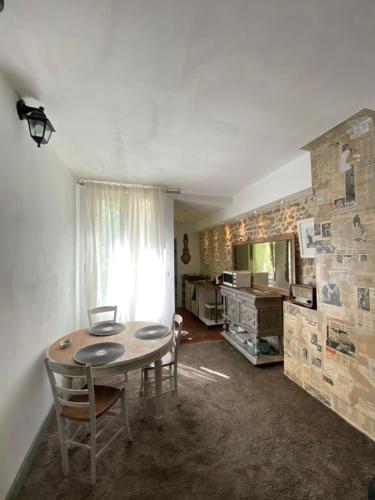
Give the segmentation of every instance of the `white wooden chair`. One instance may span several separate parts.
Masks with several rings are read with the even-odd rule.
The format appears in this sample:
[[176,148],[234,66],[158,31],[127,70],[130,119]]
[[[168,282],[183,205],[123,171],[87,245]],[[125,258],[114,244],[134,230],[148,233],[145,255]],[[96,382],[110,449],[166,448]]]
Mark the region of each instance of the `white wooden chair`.
[[[117,305],[115,306],[100,306],[91,308],[87,310],[88,316],[89,325],[90,327],[94,324],[98,324],[109,321],[116,322],[117,314]],[[105,314],[108,313],[112,313],[112,316],[110,316],[110,319],[96,321],[95,322],[93,317],[99,315]]]
[[[172,317],[172,322],[171,329],[173,333],[173,343],[172,350],[162,357],[162,386],[165,381],[170,381],[170,388],[162,393],[163,394],[173,391],[176,401],[178,396],[177,370],[178,362],[178,353],[180,344],[182,323],[183,319],[181,315],[174,313]],[[143,395],[145,401],[150,398],[150,390],[152,385],[155,385],[155,364],[153,363],[142,368],[141,377],[141,382],[140,395]]]
[[[90,307],[87,311],[89,324],[89,328],[90,327],[95,324],[97,325],[103,323],[112,322],[116,322],[117,316],[117,305],[115,306],[99,306],[91,308]],[[118,377],[118,381],[114,383],[117,387],[121,387],[123,383],[128,381],[128,376],[126,372]],[[111,316],[109,316],[109,319],[103,319],[103,315],[100,321],[95,321],[95,316],[100,315],[107,314],[111,313]]]
[[[108,386],[94,385],[93,376],[100,376],[100,368],[93,368],[89,366],[69,366],[52,362],[46,359],[45,363],[53,394],[58,425],[60,435],[63,471],[64,475],[68,475],[69,469],[68,451],[71,446],[78,446],[90,450],[91,468],[91,483],[96,484],[96,460],[103,453],[122,431],[126,428],[129,443],[132,439],[128,419],[126,392],[124,388],[120,389]],[[97,432],[97,421],[103,414],[119,415],[111,409],[120,398],[122,413],[125,421],[123,426],[119,427],[112,437],[103,445],[101,449],[97,451],[97,438],[102,434],[108,423],[102,429]],[[64,387],[57,382],[55,374],[65,377],[84,377],[86,384],[82,389],[72,389]],[[89,431],[89,444],[75,439],[83,428]],[[79,424],[74,430],[74,423]]]

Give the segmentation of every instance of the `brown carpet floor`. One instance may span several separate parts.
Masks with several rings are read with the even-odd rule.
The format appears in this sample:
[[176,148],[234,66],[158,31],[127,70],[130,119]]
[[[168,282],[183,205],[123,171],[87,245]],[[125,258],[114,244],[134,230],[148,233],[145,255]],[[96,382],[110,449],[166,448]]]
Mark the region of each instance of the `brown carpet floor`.
[[55,423],[51,424],[49,431],[40,447],[18,498],[31,500],[126,499],[195,499],[229,500],[234,499],[267,500],[280,499],[363,500],[367,498],[367,481],[375,472],[375,444],[284,376],[282,365],[255,368],[226,342],[205,342],[181,346],[180,383],[180,406],[165,408],[162,429],[158,431],[150,414],[142,421],[142,412],[137,393],[138,373],[131,376],[130,418],[134,441],[131,445],[125,444],[125,436],[121,435],[113,445],[98,461],[98,480],[95,488],[89,485],[88,453],[82,449],[74,449],[71,453],[71,475],[67,479],[62,476],[58,435]]

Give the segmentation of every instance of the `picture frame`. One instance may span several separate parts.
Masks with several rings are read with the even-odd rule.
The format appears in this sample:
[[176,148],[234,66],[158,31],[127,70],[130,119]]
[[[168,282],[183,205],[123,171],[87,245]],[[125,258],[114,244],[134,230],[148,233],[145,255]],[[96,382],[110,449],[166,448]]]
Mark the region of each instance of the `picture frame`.
[[314,218],[309,218],[298,221],[298,232],[300,247],[300,256],[303,258],[315,258],[316,250],[315,252],[314,235]]

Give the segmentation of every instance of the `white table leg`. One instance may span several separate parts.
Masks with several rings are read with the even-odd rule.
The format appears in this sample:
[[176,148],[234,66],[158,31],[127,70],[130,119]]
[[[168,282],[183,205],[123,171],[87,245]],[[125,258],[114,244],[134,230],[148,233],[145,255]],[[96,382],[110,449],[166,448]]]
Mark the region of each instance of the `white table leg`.
[[161,359],[160,359],[155,362],[155,401],[156,417],[155,415],[157,427],[161,428],[161,394],[162,386],[161,388],[162,382],[162,364]]

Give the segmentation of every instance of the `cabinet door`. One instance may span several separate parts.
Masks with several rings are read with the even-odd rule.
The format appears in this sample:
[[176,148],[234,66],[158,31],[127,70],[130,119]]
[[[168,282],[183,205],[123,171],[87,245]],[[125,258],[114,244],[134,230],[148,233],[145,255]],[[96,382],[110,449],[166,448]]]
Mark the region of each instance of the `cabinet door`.
[[229,319],[234,322],[234,323],[239,324],[240,312],[239,314],[240,307],[240,303],[235,297],[227,296],[225,297],[226,307],[226,312],[228,319]]
[[240,322],[241,326],[247,330],[257,331],[259,327],[259,311],[251,305],[253,304],[246,301],[241,301],[240,310]]
[[192,307],[191,298],[192,290],[190,282],[186,280],[185,283],[185,308],[189,311],[191,311],[191,305]]
[[282,335],[283,331],[283,314],[282,309],[276,309],[274,310],[267,310],[261,311],[259,322],[261,331],[260,335],[265,336]]

